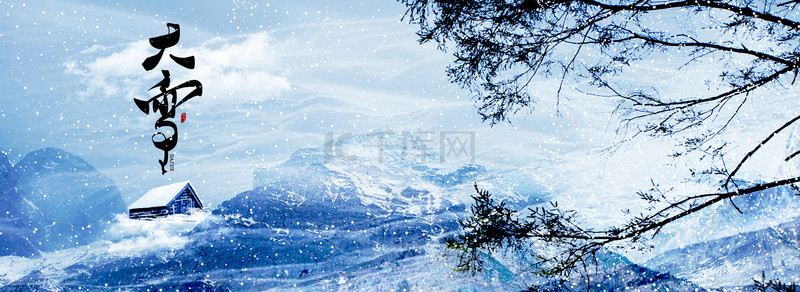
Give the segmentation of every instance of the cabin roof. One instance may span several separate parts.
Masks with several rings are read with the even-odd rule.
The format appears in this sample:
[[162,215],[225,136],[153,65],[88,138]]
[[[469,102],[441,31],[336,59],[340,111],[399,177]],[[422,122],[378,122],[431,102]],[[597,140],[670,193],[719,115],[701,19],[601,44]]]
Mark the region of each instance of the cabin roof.
[[189,181],[180,182],[151,189],[127,208],[130,209],[134,209],[158,207],[166,207],[183,189],[188,187],[199,203],[199,199]]

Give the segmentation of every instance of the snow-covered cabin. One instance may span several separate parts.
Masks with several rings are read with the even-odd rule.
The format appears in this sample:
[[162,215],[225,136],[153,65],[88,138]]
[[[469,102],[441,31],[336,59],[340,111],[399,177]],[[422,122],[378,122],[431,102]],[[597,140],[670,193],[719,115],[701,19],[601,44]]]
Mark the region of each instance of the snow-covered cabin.
[[166,216],[174,214],[185,214],[189,213],[194,209],[202,209],[203,205],[189,181],[185,181],[151,189],[143,196],[129,206],[129,218],[133,219],[142,218],[152,218]]

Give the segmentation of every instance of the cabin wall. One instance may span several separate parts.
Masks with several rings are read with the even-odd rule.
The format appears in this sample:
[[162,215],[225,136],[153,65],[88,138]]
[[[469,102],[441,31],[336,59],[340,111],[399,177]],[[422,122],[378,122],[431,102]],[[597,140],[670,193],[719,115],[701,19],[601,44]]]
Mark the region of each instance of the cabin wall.
[[183,192],[167,205],[167,207],[169,214],[187,214],[191,209],[200,208],[188,189],[188,188],[183,190]]
[[154,218],[166,216],[170,213],[166,207],[154,207],[156,208],[134,209],[129,210],[129,219],[152,218]]

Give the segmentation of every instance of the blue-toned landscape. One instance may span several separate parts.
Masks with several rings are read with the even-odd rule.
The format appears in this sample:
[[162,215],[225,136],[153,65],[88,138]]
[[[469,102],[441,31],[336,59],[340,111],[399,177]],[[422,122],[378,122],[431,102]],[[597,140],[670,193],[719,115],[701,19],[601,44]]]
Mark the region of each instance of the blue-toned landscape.
[[[399,149],[388,150],[384,161],[324,161],[324,147],[298,150],[286,161],[273,167],[256,169],[253,189],[239,193],[204,213],[149,220],[133,220],[124,215],[124,206],[115,210],[106,206],[122,203],[118,188],[83,159],[53,147],[33,152],[15,166],[3,162],[3,260],[4,290],[122,289],[143,290],[161,289],[244,290],[295,288],[314,290],[401,290],[405,289],[484,290],[515,290],[525,288],[519,284],[547,280],[518,273],[523,267],[500,258],[475,275],[456,272],[442,244],[443,238],[459,230],[458,220],[468,213],[473,181],[493,191],[515,207],[537,206],[554,197],[536,186],[507,189],[503,187],[527,179],[510,172],[497,171],[478,165],[466,165],[451,172],[400,159]],[[705,287],[740,287],[750,285],[751,278],[762,271],[792,279],[797,273],[797,262],[773,260],[777,254],[790,257],[796,253],[798,222],[793,219],[779,225],[701,242],[663,252],[637,264],[617,253],[607,252],[598,257],[598,269],[591,273],[593,290],[602,291],[624,287],[651,290],[703,291]],[[780,190],[752,195],[738,206],[749,211],[741,216],[719,210],[713,215],[732,224],[771,216],[756,206],[762,200],[796,203],[791,192]],[[35,200],[45,194],[52,194],[67,202],[80,202],[86,205],[58,210]],[[355,136],[343,146],[357,148],[377,135]],[[580,278],[571,285],[582,287]]]
[[[420,25],[405,5],[417,1],[235,1],[113,2],[71,1],[0,1],[0,163],[0,291],[260,291],[264,290],[341,291],[517,291],[532,290],[569,291],[792,291],[761,285],[771,278],[789,286],[800,281],[800,188],[782,179],[797,177],[798,129],[783,123],[797,116],[798,96],[790,68],[776,86],[745,90],[700,123],[690,109],[680,109],[660,123],[625,121],[653,88],[669,88],[657,93],[692,96],[743,83],[739,80],[708,81],[709,73],[734,67],[749,78],[768,76],[754,70],[771,66],[728,58],[687,60],[663,50],[630,58],[632,71],[605,68],[637,92],[622,101],[587,89],[612,85],[579,80],[601,70],[589,64],[607,53],[590,49],[560,59],[588,70],[566,84],[557,69],[526,81],[524,90],[539,99],[520,111],[507,110],[508,119],[494,124],[482,111],[478,90],[460,83],[453,68],[466,33],[446,42],[420,42]],[[146,113],[134,102],[156,96],[163,69],[171,71],[172,87],[190,79],[202,82],[202,93],[176,108],[177,143],[161,171],[162,150],[153,144],[157,110]],[[145,219],[130,219],[129,207],[152,189],[189,180],[204,208],[192,212]],[[559,236],[587,240],[610,238],[568,275],[541,269],[536,260],[556,251]],[[765,60],[794,59],[793,35],[773,34],[787,40],[773,47],[758,35],[726,31],[716,47],[754,38],[724,52],[766,52]],[[509,239],[516,229],[526,230],[523,240],[499,240],[494,249],[474,249],[482,268],[465,271],[454,237],[499,231]],[[159,52],[148,39],[171,32],[166,23],[180,23],[180,41],[164,53],[196,58],[191,70],[164,56],[157,70],[144,70],[142,61]],[[485,229],[464,227],[480,210],[476,202],[484,190],[504,205],[477,222]],[[640,23],[676,31],[688,26],[701,37],[712,34],[697,23],[664,22],[641,16]],[[499,215],[505,207],[524,221],[545,218],[533,230]],[[708,24],[759,26],[710,13]],[[529,1],[488,1],[499,7],[534,5]],[[694,211],[715,193],[733,194]],[[646,217],[670,205],[665,217]],[[751,1],[709,1],[756,6]],[[694,128],[674,130],[690,119]],[[540,209],[569,211],[538,215]],[[766,0],[763,7],[787,7]],[[628,113],[624,101],[637,101]],[[628,229],[634,236],[616,241]],[[665,16],[682,19],[684,11]],[[699,194],[694,202],[681,198]],[[648,46],[666,43],[650,40]]]

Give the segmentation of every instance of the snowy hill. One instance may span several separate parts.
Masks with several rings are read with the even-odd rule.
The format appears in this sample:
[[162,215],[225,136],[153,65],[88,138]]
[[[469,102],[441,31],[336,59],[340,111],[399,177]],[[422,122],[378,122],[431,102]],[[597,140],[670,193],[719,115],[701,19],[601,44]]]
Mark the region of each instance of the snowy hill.
[[657,256],[647,262],[646,266],[659,270],[669,272],[686,278],[706,287],[744,286],[753,284],[753,278],[759,278],[763,270],[769,278],[777,278],[785,282],[800,282],[800,217],[794,220],[777,226],[739,234],[711,241],[694,244],[683,248],[672,250]]
[[36,208],[41,215],[41,221],[44,226],[38,230],[37,248],[48,251],[86,244],[94,241],[102,235],[103,229],[115,215],[127,211],[119,190],[113,182],[79,157],[57,148],[46,148],[29,153],[14,166],[20,195]]

